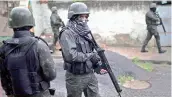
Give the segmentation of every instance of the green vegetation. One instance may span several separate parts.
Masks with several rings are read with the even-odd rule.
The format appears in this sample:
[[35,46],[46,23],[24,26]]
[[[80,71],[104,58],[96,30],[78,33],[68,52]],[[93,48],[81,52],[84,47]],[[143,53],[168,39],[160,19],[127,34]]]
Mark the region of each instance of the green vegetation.
[[130,76],[122,75],[124,76],[120,76],[119,75],[118,80],[121,84],[122,85],[127,81],[135,80],[134,79],[134,77]]
[[138,57],[136,57],[132,59],[132,62],[139,66],[140,67],[146,70],[147,71],[151,72],[152,70],[153,72],[153,67],[151,62],[141,62]]

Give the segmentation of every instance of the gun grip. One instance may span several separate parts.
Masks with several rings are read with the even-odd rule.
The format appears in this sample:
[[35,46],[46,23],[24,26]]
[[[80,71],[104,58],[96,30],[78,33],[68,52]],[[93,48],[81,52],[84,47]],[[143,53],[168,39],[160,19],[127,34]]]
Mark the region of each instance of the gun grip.
[[54,89],[49,89],[50,95],[55,95],[55,90],[57,89],[52,88]]

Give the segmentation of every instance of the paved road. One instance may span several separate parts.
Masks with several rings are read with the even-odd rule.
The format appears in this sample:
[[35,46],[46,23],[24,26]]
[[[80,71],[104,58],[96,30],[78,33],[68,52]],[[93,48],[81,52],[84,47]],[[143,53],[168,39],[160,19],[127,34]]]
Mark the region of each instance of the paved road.
[[[147,89],[143,90],[135,90],[129,89],[122,87],[123,91],[122,93],[122,97],[170,97],[171,92],[169,91],[171,90],[170,83],[171,85],[170,81],[171,75],[170,77],[171,72],[170,70],[171,66],[169,65],[159,65],[155,64],[153,65],[155,69],[153,72],[147,72],[138,67],[125,57],[120,55],[119,54],[108,51],[106,54],[110,64],[113,71],[116,76],[123,75],[132,75],[135,79],[144,80],[148,81],[151,85],[151,87]],[[54,88],[56,88],[56,96],[54,97],[66,97],[66,92],[64,76],[65,76],[65,72],[63,69],[63,61],[60,57],[60,59],[55,58],[54,60],[56,64],[57,72],[57,78],[51,83],[51,87]],[[108,75],[107,74],[105,75],[96,75],[98,78],[100,91],[100,95],[103,97],[117,97],[117,94]]]
[[[120,55],[116,53],[110,52],[106,52],[106,54],[113,70],[114,74],[117,76],[125,74],[127,74],[131,75],[135,77],[135,79],[144,80],[145,80],[151,84],[151,87],[147,89],[143,90],[135,90],[129,89],[122,87],[123,90],[122,97],[170,97],[171,92],[170,91],[170,68],[172,66],[168,65],[163,65],[153,64],[153,65],[155,69],[153,72],[147,72],[138,67],[125,57]],[[66,93],[64,77],[65,73],[63,70],[62,65],[62,59],[55,59],[56,64],[58,69],[58,73],[57,79],[53,81],[52,86],[53,87],[57,89],[57,93],[58,97],[66,97]],[[108,75],[96,75],[98,78],[99,83],[100,93],[102,97],[117,97],[117,94],[114,88]]]

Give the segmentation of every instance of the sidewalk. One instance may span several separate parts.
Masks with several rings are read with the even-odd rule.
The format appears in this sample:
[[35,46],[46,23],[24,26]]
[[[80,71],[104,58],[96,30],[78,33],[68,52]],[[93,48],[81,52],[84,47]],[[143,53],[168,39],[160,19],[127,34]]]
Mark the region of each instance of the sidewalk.
[[151,63],[159,64],[163,64],[163,63],[171,65],[171,47],[163,47],[164,50],[166,50],[168,51],[162,54],[159,54],[156,47],[149,48],[148,51],[150,52],[142,53],[140,52],[141,48],[137,47],[107,47],[104,49],[108,50],[118,53],[130,59],[136,58],[136,57],[140,59],[140,61],[153,62]]
[[[140,61],[151,62],[155,64],[167,64],[171,65],[171,47],[164,47],[162,48],[168,51],[162,54],[159,54],[156,47],[149,48],[148,51],[150,52],[145,53],[141,53],[140,50],[142,48],[136,47],[108,47],[104,45],[101,45],[101,47],[102,47],[106,50],[112,51],[120,54],[121,55],[122,55],[132,60],[132,59],[137,57],[138,59],[139,57]],[[62,58],[61,53],[62,52],[57,51],[53,54],[51,55],[55,58]]]

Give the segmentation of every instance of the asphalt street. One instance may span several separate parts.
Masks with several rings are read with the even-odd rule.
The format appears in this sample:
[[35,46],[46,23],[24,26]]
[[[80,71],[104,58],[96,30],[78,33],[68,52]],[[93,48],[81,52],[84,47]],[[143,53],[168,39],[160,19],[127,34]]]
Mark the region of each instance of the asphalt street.
[[[113,71],[117,78],[120,75],[130,75],[134,77],[135,79],[139,80],[143,80],[149,83],[150,83],[150,87],[146,89],[140,90],[126,88],[121,86],[122,90],[122,97],[171,97],[171,88],[170,86],[171,82],[170,77],[171,79],[171,66],[169,65],[157,64],[153,64],[154,70],[153,72],[148,72],[144,70],[137,66],[128,59],[125,57],[113,52],[107,51],[106,54],[110,64]],[[60,59],[54,59],[56,63],[57,69],[57,78],[51,83],[52,87],[51,85],[52,88],[56,88],[56,96],[59,97],[66,97],[65,78],[65,72],[63,69],[63,59],[59,58]],[[96,74],[97,77],[99,82],[99,88],[101,97],[117,97],[118,95],[108,75],[109,74],[103,75],[98,75]]]
[[[107,50],[106,55],[109,61],[111,67],[113,71],[116,76],[117,77],[121,75],[130,75],[134,77],[135,79],[139,80],[143,80],[148,82],[149,84],[150,82],[150,87],[146,89],[140,90],[132,89],[121,86],[122,90],[123,90],[121,94],[122,96],[123,97],[171,97],[171,73],[171,65],[155,64],[153,64],[154,70],[155,71],[149,72],[148,72],[144,70],[137,66],[128,59],[127,58],[123,56],[113,52],[108,51]],[[57,78],[53,81],[51,83],[51,88],[55,88],[56,90],[56,95],[53,97],[68,97],[66,96],[65,79],[65,72],[63,69],[63,59],[61,58],[54,58],[55,64],[56,62],[57,74]],[[103,75],[98,75],[96,74],[97,77],[99,82],[99,89],[101,97],[118,97],[118,95],[108,75],[109,74]],[[6,97],[4,93],[2,97]]]

